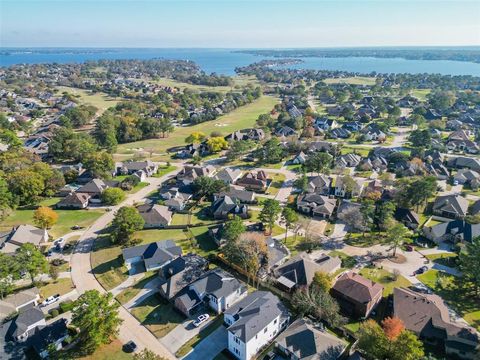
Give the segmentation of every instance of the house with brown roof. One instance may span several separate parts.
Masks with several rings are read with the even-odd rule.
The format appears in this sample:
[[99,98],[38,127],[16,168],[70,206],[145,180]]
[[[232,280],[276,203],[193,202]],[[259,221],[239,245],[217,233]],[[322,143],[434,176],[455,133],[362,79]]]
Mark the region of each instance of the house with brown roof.
[[463,324],[457,323],[450,320],[449,310],[439,296],[431,294],[424,294],[403,288],[394,288],[393,301],[394,315],[403,321],[405,328],[413,332],[425,342],[434,346],[440,347],[444,347],[447,357],[452,355],[462,359],[474,359],[475,355],[480,352],[480,334],[474,329]]
[[265,192],[267,188],[268,182],[268,178],[265,172],[261,170],[257,172],[250,172],[246,173],[243,177],[238,180],[236,184],[243,187],[248,190],[260,192]]
[[144,228],[161,228],[165,227],[169,225],[172,219],[173,213],[166,206],[155,204],[144,204],[137,207],[140,214],[145,221]]
[[48,233],[46,229],[41,229],[29,224],[23,224],[16,227],[12,228],[12,231],[4,236],[0,237],[0,246],[1,252],[6,253],[13,253],[21,246],[26,243],[30,243],[38,247],[42,244],[49,241],[49,237]]
[[88,207],[89,201],[91,197],[89,194],[85,193],[72,192],[56,204],[56,208],[61,209],[84,209]]
[[337,280],[331,290],[331,294],[338,302],[342,311],[349,316],[357,318],[364,318],[368,317],[381,300],[383,292],[383,286],[365,278],[358,274],[353,272],[348,272],[341,275]]

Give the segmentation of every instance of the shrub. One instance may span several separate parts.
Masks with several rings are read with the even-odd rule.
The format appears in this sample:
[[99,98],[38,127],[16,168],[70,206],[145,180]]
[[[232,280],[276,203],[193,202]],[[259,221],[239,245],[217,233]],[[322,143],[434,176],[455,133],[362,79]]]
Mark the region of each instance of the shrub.
[[60,313],[58,309],[53,309],[49,312],[52,318],[54,318],[60,315]]
[[61,302],[59,305],[60,309],[62,313],[67,312],[72,310],[74,306],[74,302],[70,300],[66,300],[68,301]]

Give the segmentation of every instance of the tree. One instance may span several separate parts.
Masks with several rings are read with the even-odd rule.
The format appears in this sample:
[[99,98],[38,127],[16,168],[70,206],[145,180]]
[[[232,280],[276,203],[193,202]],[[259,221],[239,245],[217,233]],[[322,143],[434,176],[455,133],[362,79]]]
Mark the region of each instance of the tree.
[[330,324],[331,326],[336,327],[344,323],[344,318],[339,315],[340,311],[339,306],[335,299],[327,293],[314,286],[311,289],[303,288],[296,290],[293,295],[291,301],[292,306],[295,312],[303,316],[309,315],[314,317],[319,320],[323,320]]
[[223,228],[222,233],[222,237],[226,239],[228,241],[234,241],[238,239],[240,235],[246,231],[246,228],[241,218],[235,216],[232,220],[227,222]]
[[58,267],[52,264],[50,264],[49,267],[49,276],[55,281],[57,280],[59,276],[59,272]]
[[27,272],[31,279],[32,285],[34,282],[34,278],[39,274],[46,273],[48,270],[48,263],[46,259],[42,253],[31,243],[23,243],[16,251],[15,259],[18,263],[19,269]]
[[386,234],[386,241],[390,244],[391,244],[393,250],[392,257],[396,257],[396,251],[399,245],[403,244],[403,243],[406,239],[408,235],[408,230],[402,223],[396,222],[394,226],[388,229],[387,233]]
[[200,132],[193,132],[186,138],[185,139],[185,143],[189,144],[192,143],[199,143],[203,142],[206,138],[206,136],[204,133]]
[[465,280],[472,283],[476,289],[477,295],[480,293],[480,237],[475,237],[471,243],[467,243],[465,251],[461,252],[459,258],[459,262],[462,273]]
[[265,143],[263,147],[258,149],[255,153],[255,156],[260,159],[258,160],[262,163],[274,164],[279,162],[283,160],[284,154],[284,149],[280,145],[280,141],[276,138],[272,138]]
[[210,151],[214,153],[227,149],[229,145],[227,141],[222,137],[212,137],[207,140],[207,145]]
[[43,229],[47,229],[52,227],[58,220],[58,215],[54,210],[49,207],[44,206],[40,206],[42,207],[39,207],[34,211],[33,218],[36,225]]
[[227,160],[232,161],[237,159],[241,156],[247,153],[253,149],[255,145],[252,141],[248,140],[242,140],[238,141],[233,141],[230,143],[230,147],[226,154]]
[[375,217],[375,221],[377,225],[380,230],[386,230],[391,227],[394,223],[394,214],[396,207],[394,203],[390,202],[384,202],[379,205],[376,210]]
[[13,291],[15,287],[15,282],[19,277],[19,273],[18,264],[15,258],[11,256],[4,253],[0,253],[0,299],[2,299]]
[[110,293],[102,294],[96,290],[88,290],[75,301],[72,312],[72,325],[78,328],[78,333],[76,337],[86,355],[94,352],[100,345],[109,343],[111,339],[118,333],[118,329],[123,320],[120,319],[118,313],[119,304],[113,300],[113,295]]
[[358,232],[365,232],[368,228],[364,215],[360,208],[356,206],[354,208],[353,206],[344,210],[338,214],[339,219],[343,221],[348,227],[349,231]]
[[159,120],[158,125],[159,130],[162,134],[162,138],[163,138],[170,133],[174,131],[174,127],[169,118],[164,117]]
[[331,155],[327,153],[323,152],[318,152],[308,157],[305,163],[305,167],[308,172],[316,172],[317,174],[324,173],[328,173],[333,159]]
[[360,212],[362,213],[365,226],[364,225],[365,230],[362,231],[364,231],[371,228],[371,224],[372,225],[374,221],[375,211],[375,205],[373,201],[365,199],[361,204]]
[[211,197],[215,193],[222,191],[226,188],[226,184],[221,180],[216,180],[210,177],[204,176],[200,176],[194,180],[193,185],[194,192],[200,195],[200,198],[207,197]]
[[294,186],[303,192],[304,192],[307,190],[308,184],[308,176],[307,178],[306,174],[302,174],[302,176],[298,178],[294,181]]
[[328,294],[332,286],[332,279],[330,275],[329,274],[322,271],[319,271],[315,272],[313,280],[312,285],[316,287],[320,290]]
[[403,324],[400,324],[398,319],[387,320],[386,323],[383,328],[377,323],[374,320],[370,319],[362,323],[357,334],[358,339],[357,348],[361,350],[367,359],[378,360],[382,360],[386,359],[393,360],[415,360],[420,359],[424,356],[423,345],[416,335],[410,331],[403,329]]
[[409,138],[409,140],[414,147],[427,148],[431,147],[431,140],[432,142],[430,130],[425,129],[427,130],[414,130],[410,133]]
[[4,178],[0,176],[0,220],[3,220],[6,216],[11,208],[12,208],[14,204],[13,201],[13,197],[8,188],[8,184],[7,182]]
[[118,188],[108,188],[102,193],[101,197],[103,202],[107,205],[116,205],[122,202],[125,198],[125,193],[122,189]]
[[282,212],[282,218],[285,223],[286,228],[285,231],[285,242],[286,242],[288,231],[298,220],[298,214],[292,209],[288,207],[284,207],[283,211]]
[[103,178],[109,178],[113,169],[115,165],[112,155],[103,150],[99,152],[89,153],[84,157],[83,162],[84,167],[91,172],[94,177]]
[[281,207],[279,202],[277,200],[271,199],[266,199],[263,204],[263,207],[259,215],[259,218],[263,223],[268,224],[270,232],[271,233],[276,220],[281,211]]
[[136,208],[132,207],[121,207],[116,213],[114,218],[112,222],[112,231],[111,235],[113,243],[124,244],[130,240],[133,233],[142,229],[144,225],[144,220]]
[[8,177],[9,190],[16,200],[20,205],[30,205],[35,203],[40,195],[43,193],[45,187],[44,180],[40,177],[34,172],[30,170],[19,170],[11,173]]
[[141,352],[137,353],[134,354],[133,357],[134,360],[166,360],[165,358],[160,356],[156,354],[152,351],[148,349],[143,349]]

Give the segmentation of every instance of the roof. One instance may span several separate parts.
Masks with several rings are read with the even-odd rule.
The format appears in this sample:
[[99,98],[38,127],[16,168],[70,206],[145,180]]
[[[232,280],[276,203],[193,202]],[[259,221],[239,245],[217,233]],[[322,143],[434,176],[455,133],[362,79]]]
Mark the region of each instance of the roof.
[[92,193],[99,194],[103,193],[103,191],[109,187],[103,180],[97,178],[90,181],[79,189],[78,188],[77,192],[82,193]]
[[233,324],[228,327],[228,331],[232,333],[239,338],[245,343],[251,339],[267,325],[280,316],[288,317],[288,310],[278,297],[270,292],[262,291],[256,291],[238,302],[225,311],[225,314],[233,317],[237,319]]
[[420,219],[418,214],[412,210],[403,208],[397,208],[395,212],[394,217],[399,221],[405,221],[416,224],[420,224]]
[[226,168],[216,174],[216,178],[225,182],[228,183],[236,181],[241,175],[242,171],[238,169],[234,169]]
[[123,249],[122,252],[124,259],[126,260],[138,257],[141,257],[147,267],[150,265],[164,264],[182,255],[182,251],[181,247],[177,246],[174,241],[170,240],[165,240]]
[[140,205],[137,209],[144,220],[146,224],[155,225],[155,224],[168,225],[172,218],[173,213],[169,210],[167,206],[160,205],[156,204],[143,204],[145,205]]
[[201,294],[209,294],[214,296],[218,299],[229,296],[231,294],[237,291],[237,289],[242,288],[246,290],[245,286],[240,283],[237,279],[227,272],[217,268],[208,272],[190,285],[193,287]]
[[300,253],[283,264],[275,270],[275,276],[278,278],[285,278],[297,285],[305,286],[310,285],[313,280],[315,273],[320,271],[322,272],[329,273],[341,266],[341,260],[337,257],[331,257],[322,253],[317,259],[312,258],[308,253]]
[[271,237],[267,237],[266,241],[268,253],[268,267],[270,268],[279,263],[289,255],[289,251],[281,241],[277,239]]
[[230,186],[229,190],[221,192],[215,195],[219,197],[227,196],[229,197],[234,201],[238,200],[240,202],[253,202],[255,199],[255,192],[242,189],[239,189],[233,186]]
[[39,289],[35,287],[23,290],[16,293],[8,296],[2,300],[0,300],[0,318],[7,316],[16,311],[16,309],[21,307],[28,303],[38,299],[39,297]]
[[45,230],[36,227],[28,224],[23,224],[25,225],[20,225],[13,229],[8,241],[14,243],[19,246],[25,243],[31,243],[37,246],[42,242],[46,241],[48,239],[48,235]]
[[474,237],[480,236],[480,224],[470,224],[464,221],[460,220],[455,220],[447,222],[443,222],[427,228],[429,228],[433,236],[437,238],[441,237],[447,234],[458,235],[463,235],[463,240],[471,242]]
[[91,196],[90,195],[85,193],[73,192],[58,202],[56,206],[74,206],[76,205],[83,206],[83,204],[87,203]]
[[478,332],[472,328],[458,323],[451,322],[448,309],[440,297],[432,294],[423,294],[404,288],[395,288],[393,293],[394,315],[399,318],[404,322],[405,328],[419,334],[426,336],[440,337],[446,340],[446,334],[450,337],[456,337],[479,344],[480,340]]
[[454,213],[464,216],[467,214],[469,203],[467,199],[459,195],[446,195],[444,196],[440,196],[435,199],[433,206],[433,210]]
[[336,203],[336,199],[332,199],[326,196],[321,195],[317,194],[307,194],[300,195],[297,199],[297,206],[307,206],[311,207],[314,212],[321,213],[327,213],[331,215],[335,209]]
[[45,319],[44,313],[38,308],[34,307],[21,312],[17,316],[14,321],[15,327],[12,334],[13,337],[17,337],[25,333],[28,329],[32,325],[41,321]]
[[68,335],[67,320],[62,318],[46,326],[41,328],[37,328],[34,333],[29,339],[29,344],[35,349],[37,353],[40,353],[47,349],[49,345],[63,338]]
[[152,168],[156,166],[155,165],[152,161],[148,160],[144,161],[129,161],[122,163],[123,164],[121,165],[129,171],[133,171],[144,170],[148,168]]
[[348,343],[333,335],[323,330],[318,329],[310,322],[303,319],[297,319],[282,333],[278,337],[275,342],[283,348],[294,354],[296,359],[307,360],[337,360],[347,347]]
[[348,272],[343,274],[338,278],[333,287],[334,290],[348,298],[360,303],[367,303],[373,300],[379,293],[382,294],[383,290],[383,286],[379,284],[367,279],[356,273],[352,272]]

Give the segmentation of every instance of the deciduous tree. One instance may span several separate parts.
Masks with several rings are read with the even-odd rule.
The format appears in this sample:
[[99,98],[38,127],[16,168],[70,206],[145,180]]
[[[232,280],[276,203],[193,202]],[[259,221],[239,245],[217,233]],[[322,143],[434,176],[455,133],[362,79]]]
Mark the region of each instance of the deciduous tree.
[[117,212],[112,222],[112,231],[111,235],[113,243],[125,244],[130,240],[133,233],[142,229],[144,225],[144,220],[136,208],[132,207],[121,207]]
[[210,151],[214,153],[227,149],[229,145],[227,141],[222,137],[212,137],[207,140],[207,145]]
[[273,225],[274,225],[277,218],[281,211],[281,207],[279,202],[277,200],[271,199],[266,199],[263,204],[263,207],[259,215],[259,220],[268,225],[270,233],[272,233]]
[[125,193],[122,189],[118,188],[108,188],[102,193],[101,198],[102,196],[102,201],[107,205],[116,205],[122,202],[125,198]]
[[40,228],[45,229],[51,228],[58,220],[58,215],[54,210],[49,207],[43,206],[37,208],[34,212],[33,217],[35,224],[39,226]]
[[23,243],[16,251],[15,259],[18,263],[19,269],[25,271],[29,274],[32,284],[34,283],[34,279],[37,275],[45,273],[48,271],[48,262],[43,254],[31,243]]
[[235,216],[232,220],[227,222],[224,227],[222,231],[222,237],[223,237],[228,241],[236,241],[239,237],[240,235],[246,231],[246,228],[241,218]]
[[298,220],[298,214],[292,209],[288,207],[284,207],[283,211],[282,212],[282,218],[285,223],[285,228],[286,226],[285,233],[285,242],[287,238],[288,231]]
[[475,237],[471,243],[467,243],[465,251],[461,252],[459,257],[460,267],[464,278],[475,286],[477,293],[477,295],[480,294],[480,237]]

